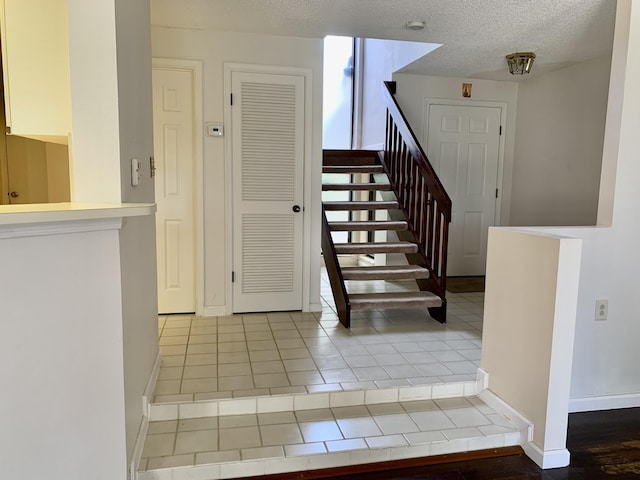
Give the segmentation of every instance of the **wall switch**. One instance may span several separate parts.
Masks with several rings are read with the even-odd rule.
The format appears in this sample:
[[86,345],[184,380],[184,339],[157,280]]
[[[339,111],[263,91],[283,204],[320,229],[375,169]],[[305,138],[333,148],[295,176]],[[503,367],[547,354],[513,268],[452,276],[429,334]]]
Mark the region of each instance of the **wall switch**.
[[131,159],[131,182],[132,186],[135,186],[139,185],[140,179],[140,163],[138,159]]
[[608,315],[608,300],[604,299],[600,299],[596,301],[595,321],[596,320],[606,320]]
[[224,136],[224,126],[221,124],[208,123],[206,124],[207,134],[208,136],[219,137]]

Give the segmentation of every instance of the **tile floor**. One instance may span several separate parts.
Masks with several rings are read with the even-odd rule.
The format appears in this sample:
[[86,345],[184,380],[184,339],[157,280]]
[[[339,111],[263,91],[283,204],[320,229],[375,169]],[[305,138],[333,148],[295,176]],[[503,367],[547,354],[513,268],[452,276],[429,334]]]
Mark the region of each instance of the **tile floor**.
[[[445,325],[439,324],[425,313],[415,310],[388,310],[353,312],[352,329],[346,329],[338,322],[327,277],[323,275],[321,292],[324,311],[312,313],[292,312],[249,314],[205,318],[188,315],[160,316],[159,325],[162,366],[155,390],[154,403],[195,401],[239,397],[352,390],[473,381],[480,361],[483,302],[483,293],[448,294],[448,319]],[[351,282],[350,291],[371,292],[413,290],[415,282]]]
[[[316,468],[332,462],[354,464],[361,460],[378,461],[383,458],[444,453],[455,450],[491,448],[518,444],[519,433],[515,427],[476,397],[459,397],[431,400],[412,401],[305,410],[160,421],[150,423],[140,466],[140,479],[176,478],[169,469],[176,467],[201,466],[214,469],[242,467],[241,473],[248,474],[247,468],[259,468],[258,473],[268,473],[268,463],[243,464],[238,462],[271,459],[281,459],[271,467],[278,471],[315,465],[309,458],[314,455],[324,455],[324,460],[316,459]],[[356,452],[360,457],[331,457],[341,452]],[[288,465],[281,462],[297,458],[305,461]],[[231,478],[233,470],[229,474],[214,478]],[[370,456],[363,455],[363,451],[370,451]]]

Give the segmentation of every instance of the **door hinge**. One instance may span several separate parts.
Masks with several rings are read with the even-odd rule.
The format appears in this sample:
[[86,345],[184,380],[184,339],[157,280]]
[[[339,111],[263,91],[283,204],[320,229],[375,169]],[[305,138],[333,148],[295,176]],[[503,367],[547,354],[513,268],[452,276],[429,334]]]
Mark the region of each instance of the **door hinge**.
[[155,177],[156,168],[155,165],[155,160],[153,156],[151,156],[150,159],[150,175],[152,178]]
[[499,134],[501,137],[502,133],[502,127],[500,124],[499,130]]
[[232,273],[231,278],[233,284],[235,281],[235,273],[233,270]]
[[233,95],[231,92],[230,97],[230,105],[233,105]]
[[498,198],[498,191],[499,191],[496,187],[495,194],[495,198]]

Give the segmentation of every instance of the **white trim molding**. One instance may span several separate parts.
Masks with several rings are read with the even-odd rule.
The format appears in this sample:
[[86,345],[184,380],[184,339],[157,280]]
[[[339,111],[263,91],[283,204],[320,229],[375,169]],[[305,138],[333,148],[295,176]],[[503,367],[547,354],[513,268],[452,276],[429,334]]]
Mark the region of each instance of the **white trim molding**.
[[640,393],[636,393],[632,394],[612,395],[575,398],[569,400],[569,413],[570,413],[605,410],[640,407]]
[[[233,72],[243,72],[300,76],[304,78],[304,160],[303,164],[304,172],[304,189],[303,200],[304,204],[302,268],[302,311],[311,311],[310,298],[311,243],[312,221],[312,215],[314,200],[312,195],[314,167],[320,169],[320,165],[314,165],[312,145],[313,145],[313,71],[309,68],[224,62],[224,98],[229,100],[231,93]],[[225,270],[226,308],[225,315],[233,314],[233,287],[232,283],[233,259],[233,187],[232,168],[233,152],[232,133],[230,129],[232,122],[232,109],[229,101],[224,101],[224,123],[227,127],[225,138],[225,207],[225,249],[227,261]]]
[[430,109],[432,105],[453,106],[487,107],[500,109],[500,120],[502,128],[502,132],[499,139],[499,148],[497,172],[497,187],[500,193],[499,198],[496,198],[494,214],[495,214],[494,226],[501,226],[501,221],[502,199],[505,191],[504,184],[504,164],[506,141],[507,109],[508,103],[499,101],[484,101],[453,99],[425,98],[423,110],[423,122],[422,139],[421,144],[426,148],[429,130],[429,121]]
[[224,306],[205,306],[203,307],[202,316],[208,317],[215,316],[224,316],[228,314],[227,307],[223,305]]
[[540,468],[544,469],[561,468],[569,465],[570,461],[570,453],[567,449],[543,451],[533,442],[526,442],[522,447],[526,455],[537,464]]
[[193,82],[194,105],[194,158],[195,216],[194,220],[195,256],[195,307],[197,315],[204,315],[205,304],[204,283],[204,185],[204,138],[203,99],[203,61],[165,58],[153,58],[152,60],[152,68],[158,70],[186,71],[191,73]]

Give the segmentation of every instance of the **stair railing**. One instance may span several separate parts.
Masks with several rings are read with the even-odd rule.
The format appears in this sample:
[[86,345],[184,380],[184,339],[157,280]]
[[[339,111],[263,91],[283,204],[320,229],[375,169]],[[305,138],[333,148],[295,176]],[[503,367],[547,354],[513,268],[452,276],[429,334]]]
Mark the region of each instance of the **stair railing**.
[[321,244],[325,265],[331,286],[337,313],[340,321],[346,328],[350,328],[350,306],[344,281],[341,270],[338,263],[338,258],[330,231],[324,205],[322,207],[322,221]]
[[449,225],[451,221],[451,200],[408,123],[395,98],[395,82],[384,82],[383,95],[387,109],[385,148],[381,156],[381,160],[402,209],[407,216],[410,230],[419,246],[420,253],[430,274],[427,280],[428,289],[440,296],[443,301],[443,307],[438,311],[431,310],[432,315],[442,316],[437,320],[444,321],[446,313],[446,302],[445,298],[448,237]]

